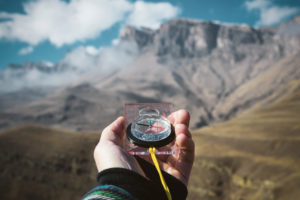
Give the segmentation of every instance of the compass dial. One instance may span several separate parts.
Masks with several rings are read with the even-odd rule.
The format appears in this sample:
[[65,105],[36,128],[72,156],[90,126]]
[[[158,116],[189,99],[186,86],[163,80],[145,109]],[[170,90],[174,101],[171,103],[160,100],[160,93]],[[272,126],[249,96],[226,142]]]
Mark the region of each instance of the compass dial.
[[159,147],[164,146],[171,142],[174,138],[175,136],[173,128],[170,122],[164,117],[160,115],[156,112],[153,112],[153,110],[148,110],[148,112],[146,111],[140,112],[140,116],[138,119],[128,126],[127,131],[127,136],[129,140],[133,143],[138,146],[145,147]]

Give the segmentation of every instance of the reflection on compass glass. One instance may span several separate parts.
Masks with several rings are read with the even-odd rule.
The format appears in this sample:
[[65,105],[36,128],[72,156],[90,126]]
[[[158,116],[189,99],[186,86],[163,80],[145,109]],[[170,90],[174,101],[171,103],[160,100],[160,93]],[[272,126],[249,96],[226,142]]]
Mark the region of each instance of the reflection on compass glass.
[[157,110],[148,108],[146,109],[142,109],[139,113],[139,118],[127,127],[127,136],[129,140],[133,143],[138,146],[145,147],[158,147],[166,145],[174,139],[175,135],[171,124],[165,117],[161,116]]

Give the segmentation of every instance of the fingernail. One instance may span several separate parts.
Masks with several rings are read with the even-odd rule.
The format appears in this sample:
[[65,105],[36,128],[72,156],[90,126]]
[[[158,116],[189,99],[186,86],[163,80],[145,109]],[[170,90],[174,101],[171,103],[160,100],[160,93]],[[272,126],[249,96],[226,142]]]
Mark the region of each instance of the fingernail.
[[168,116],[167,119],[173,124],[175,121],[175,119],[173,115],[172,114]]
[[176,124],[175,127],[176,130],[180,129],[178,130],[185,129],[186,128],[184,124]]

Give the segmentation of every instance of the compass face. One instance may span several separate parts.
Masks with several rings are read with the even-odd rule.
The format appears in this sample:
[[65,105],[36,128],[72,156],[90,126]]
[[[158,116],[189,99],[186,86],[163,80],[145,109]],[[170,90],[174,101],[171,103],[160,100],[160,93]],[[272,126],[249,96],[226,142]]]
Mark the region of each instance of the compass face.
[[164,139],[169,136],[171,132],[171,128],[170,123],[165,120],[161,119],[150,118],[147,118],[139,120],[132,124],[131,129],[133,136],[134,136],[144,141],[158,141]]
[[168,120],[164,117],[155,112],[147,111],[149,112],[144,112],[140,113],[140,117],[138,119],[128,126],[127,131],[127,136],[131,142],[138,146],[147,147],[158,147],[166,145],[172,141],[174,139],[175,135],[172,126]]

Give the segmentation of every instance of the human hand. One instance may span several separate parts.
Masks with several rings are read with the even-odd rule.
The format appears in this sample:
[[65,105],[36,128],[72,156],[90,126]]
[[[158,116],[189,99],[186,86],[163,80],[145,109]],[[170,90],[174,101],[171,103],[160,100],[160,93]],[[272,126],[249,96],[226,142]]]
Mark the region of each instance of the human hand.
[[124,117],[120,117],[117,119],[104,129],[102,133],[99,141],[95,148],[94,153],[94,157],[98,171],[99,172],[106,169],[113,168],[123,168],[127,169],[132,170],[144,176],[144,173],[137,162],[134,157],[130,155],[127,151],[120,146],[120,145],[125,134],[125,130],[126,126]]
[[[146,176],[134,157],[130,155],[127,151],[120,147],[121,141],[125,134],[125,130],[126,126],[124,117],[119,117],[119,118],[103,130],[100,140],[95,149],[94,153],[94,157],[96,162],[97,168],[99,172],[105,169],[116,167],[132,170],[144,176]],[[184,110],[180,110],[171,114],[168,118],[175,128],[175,132],[176,136],[175,143],[181,151],[179,155],[171,155],[162,157],[158,157],[159,163],[161,168],[165,171],[178,179],[186,185],[187,185],[194,159],[194,143],[191,137],[191,135],[188,129],[190,117],[188,112]]]
[[179,155],[169,155],[165,157],[158,157],[159,163],[162,169],[166,172],[177,178],[187,186],[194,160],[195,150],[195,146],[190,132],[188,128],[189,128],[190,114],[185,110],[179,110],[172,113],[168,118],[175,128],[175,132],[176,136],[175,143],[180,150]]

